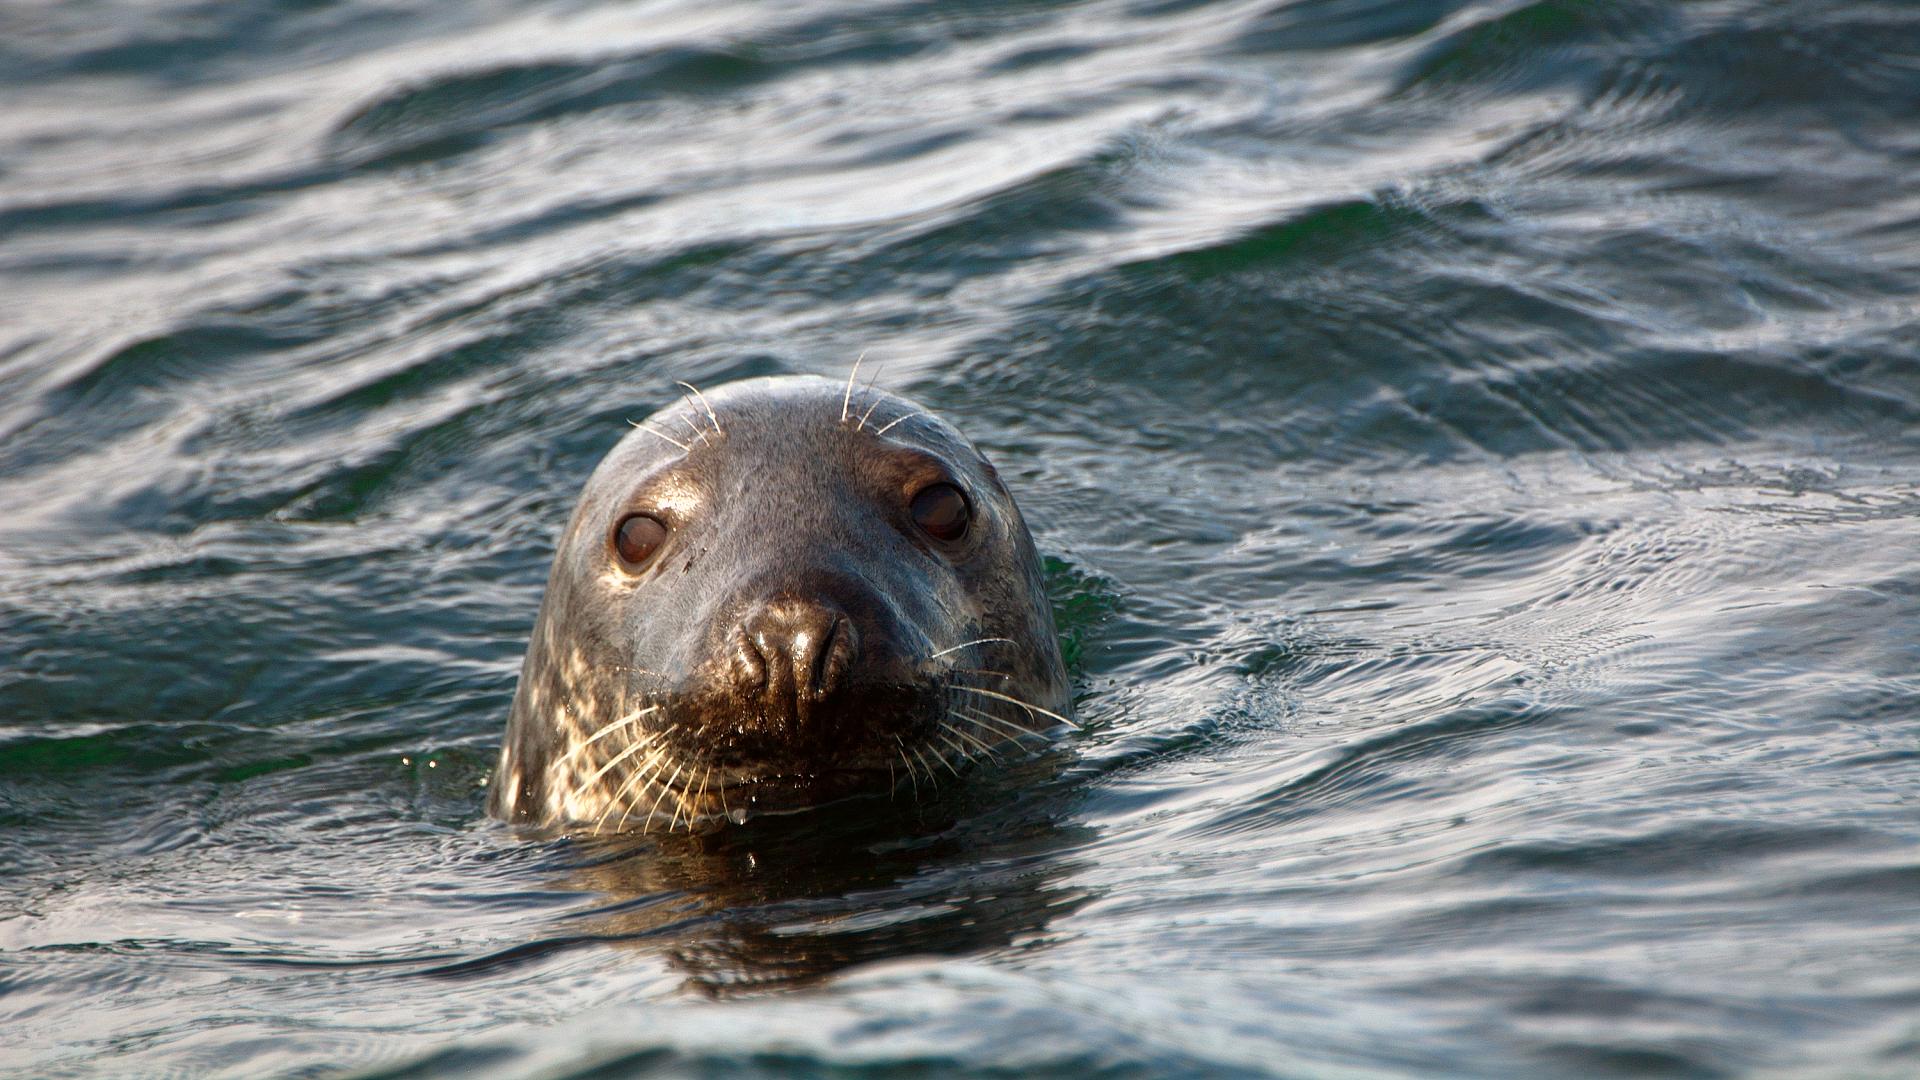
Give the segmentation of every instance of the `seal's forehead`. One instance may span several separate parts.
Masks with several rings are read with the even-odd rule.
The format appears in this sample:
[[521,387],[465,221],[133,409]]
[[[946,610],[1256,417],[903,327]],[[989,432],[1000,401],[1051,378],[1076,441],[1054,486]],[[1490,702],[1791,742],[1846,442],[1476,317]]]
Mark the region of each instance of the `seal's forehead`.
[[876,431],[909,414],[919,414],[943,434],[958,437],[959,432],[917,404],[885,390],[813,376],[786,376],[745,380],[724,385],[706,395],[724,424],[725,411],[753,417],[771,427],[793,424],[810,427],[825,423],[844,425],[858,431]]
[[933,452],[964,472],[986,465],[976,448],[952,425],[913,402],[886,391],[813,376],[780,376],[744,380],[709,389],[660,410],[642,422],[610,457],[621,457],[623,471],[728,445],[784,452],[771,460],[790,455],[820,454],[832,444],[856,447],[865,440],[880,440]]

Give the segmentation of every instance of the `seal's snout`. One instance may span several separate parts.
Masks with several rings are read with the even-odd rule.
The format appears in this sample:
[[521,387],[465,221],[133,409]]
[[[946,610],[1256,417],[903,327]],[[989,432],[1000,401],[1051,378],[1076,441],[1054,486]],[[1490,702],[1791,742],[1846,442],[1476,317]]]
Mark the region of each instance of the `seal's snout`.
[[792,718],[803,721],[813,706],[831,699],[844,685],[858,651],[858,634],[848,614],[826,600],[783,594],[758,604],[749,612],[736,631],[732,675],[739,689],[759,698],[777,712],[791,711]]

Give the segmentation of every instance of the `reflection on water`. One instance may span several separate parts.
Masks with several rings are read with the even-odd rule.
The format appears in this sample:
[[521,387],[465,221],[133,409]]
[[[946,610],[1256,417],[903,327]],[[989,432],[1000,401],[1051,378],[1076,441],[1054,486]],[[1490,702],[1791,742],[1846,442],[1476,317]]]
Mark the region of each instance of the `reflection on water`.
[[[0,953],[0,1070],[31,1075],[629,1075],[1911,1075],[1920,1070],[1920,438],[1920,11],[1899,3],[1278,0],[780,4],[172,0],[0,8]],[[696,385],[798,370],[844,377],[862,352],[882,383],[948,415],[999,464],[1036,534],[1086,730],[967,783],[714,833],[579,844],[489,822],[483,796],[554,540],[589,469],[634,420]]]
[[716,997],[809,985],[855,965],[911,957],[991,955],[1034,945],[1054,918],[1069,914],[1087,900],[1086,890],[1064,884],[1077,865],[1071,849],[1091,839],[1082,828],[1057,826],[1026,798],[1000,809],[935,798],[927,804],[902,806],[862,799],[798,818],[757,821],[713,833],[587,843],[581,861],[560,875],[559,886],[592,895],[596,903],[569,914],[566,925],[642,952],[664,956],[686,977],[688,988]]

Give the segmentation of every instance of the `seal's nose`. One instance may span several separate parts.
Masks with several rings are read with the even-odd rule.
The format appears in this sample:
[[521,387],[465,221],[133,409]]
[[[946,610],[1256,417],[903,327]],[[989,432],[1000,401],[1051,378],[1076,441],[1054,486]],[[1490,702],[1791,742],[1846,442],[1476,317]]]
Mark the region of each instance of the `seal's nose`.
[[734,638],[733,675],[741,688],[802,722],[813,706],[828,699],[842,686],[857,654],[858,636],[850,619],[841,609],[820,599],[781,594],[756,605],[741,623]]

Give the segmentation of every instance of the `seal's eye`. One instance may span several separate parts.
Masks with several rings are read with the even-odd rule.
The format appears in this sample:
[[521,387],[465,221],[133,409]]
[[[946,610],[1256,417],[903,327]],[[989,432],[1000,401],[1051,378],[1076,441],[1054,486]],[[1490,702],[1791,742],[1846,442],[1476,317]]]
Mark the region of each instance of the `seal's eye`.
[[621,559],[630,566],[637,566],[649,558],[666,539],[667,531],[665,525],[655,518],[645,515],[632,515],[621,521],[615,533],[615,547]]
[[966,532],[970,518],[970,509],[965,496],[956,486],[944,483],[937,483],[924,488],[911,501],[911,514],[916,524],[924,531],[938,540],[950,542],[960,539]]

